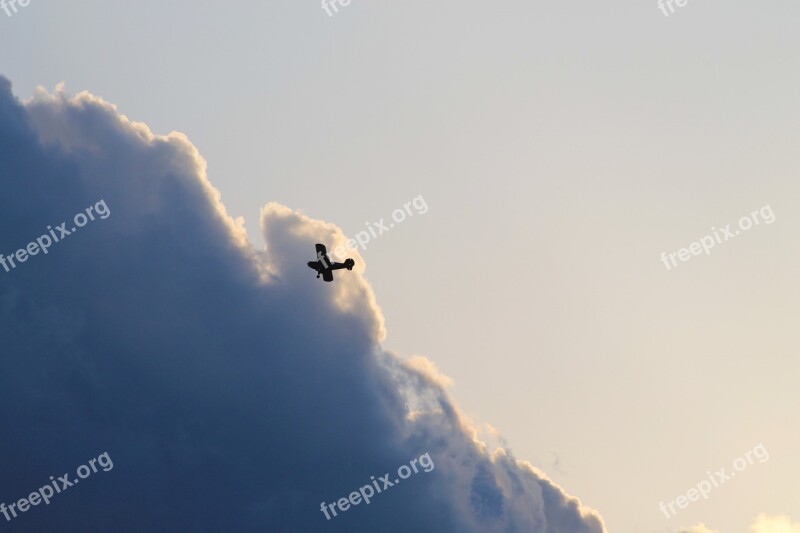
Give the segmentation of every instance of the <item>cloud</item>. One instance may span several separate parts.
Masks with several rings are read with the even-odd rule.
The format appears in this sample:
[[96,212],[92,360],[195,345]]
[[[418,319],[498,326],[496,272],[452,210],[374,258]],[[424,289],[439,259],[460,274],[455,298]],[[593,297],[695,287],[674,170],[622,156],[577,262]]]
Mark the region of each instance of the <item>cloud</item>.
[[[800,533],[800,523],[792,523],[791,519],[787,516],[781,516],[773,517],[762,514],[758,516],[751,528],[752,533]],[[703,524],[699,524],[688,528],[681,529],[679,533],[720,533],[719,531],[710,529]]]
[[800,523],[792,523],[791,519],[787,516],[782,516],[772,517],[761,514],[756,520],[752,527],[753,533],[800,533]]
[[[9,272],[0,269],[0,415],[4,425],[0,448],[4,463],[0,501],[13,502],[107,450],[115,465],[112,471],[96,474],[14,520],[18,531],[88,530],[101,531],[360,531],[602,533],[602,519],[536,469],[502,449],[490,453],[444,390],[448,380],[424,357],[404,361],[380,348],[385,323],[357,254],[354,272],[341,272],[334,284],[319,283],[306,265],[317,241],[335,247],[346,239],[339,228],[271,202],[262,209],[260,227],[268,247],[255,251],[249,244],[242,219],[232,219],[206,175],[206,163],[184,134],[154,135],[146,125],[129,120],[112,105],[86,92],[72,98],[59,89],[54,95],[41,90],[23,104],[13,97],[9,81],[0,78],[0,252],[7,256],[102,199],[112,214],[72,233],[45,255],[32,256]],[[432,472],[415,474],[390,490],[327,521],[319,504],[339,499],[426,452],[436,465]]]

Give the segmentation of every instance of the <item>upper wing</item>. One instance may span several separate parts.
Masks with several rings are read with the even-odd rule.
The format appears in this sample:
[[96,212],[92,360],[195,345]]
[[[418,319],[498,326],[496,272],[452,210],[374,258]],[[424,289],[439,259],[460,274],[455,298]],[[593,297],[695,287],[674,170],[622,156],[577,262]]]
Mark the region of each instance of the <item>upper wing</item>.
[[322,267],[326,269],[330,267],[331,262],[328,257],[326,247],[322,244],[316,244],[317,259],[322,263]]

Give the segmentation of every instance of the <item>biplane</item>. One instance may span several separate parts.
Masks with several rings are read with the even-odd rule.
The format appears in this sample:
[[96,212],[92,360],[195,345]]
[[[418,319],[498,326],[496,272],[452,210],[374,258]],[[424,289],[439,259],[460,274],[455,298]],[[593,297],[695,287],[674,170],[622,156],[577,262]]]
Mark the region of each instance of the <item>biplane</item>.
[[332,263],[328,257],[326,247],[322,244],[316,244],[317,261],[309,261],[307,264],[309,267],[317,272],[317,278],[322,277],[325,282],[333,282],[333,271],[336,270],[343,269],[352,270],[355,264],[354,260],[349,258],[342,263],[340,262]]

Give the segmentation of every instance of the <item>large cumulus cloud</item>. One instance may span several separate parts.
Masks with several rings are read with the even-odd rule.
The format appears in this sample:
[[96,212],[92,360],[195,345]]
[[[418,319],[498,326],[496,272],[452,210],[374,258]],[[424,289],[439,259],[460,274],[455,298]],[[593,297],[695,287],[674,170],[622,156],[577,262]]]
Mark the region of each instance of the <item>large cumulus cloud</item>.
[[[450,400],[434,366],[422,358],[403,360],[381,349],[384,321],[371,289],[359,270],[339,276],[335,284],[318,283],[304,264],[317,241],[338,245],[344,237],[336,226],[311,219],[279,204],[267,204],[260,215],[267,250],[252,250],[241,222],[230,217],[207,178],[203,159],[183,134],[157,136],[95,96],[39,93],[23,104],[13,97],[9,81],[0,78],[0,253],[8,255],[102,198],[112,215],[95,221],[9,272],[0,269],[0,417],[2,421],[0,501],[11,503],[107,450],[115,469],[99,473],[5,525],[17,531],[353,531],[602,533],[602,519],[529,465],[503,450],[488,451]],[[425,452],[434,460],[434,471],[419,474],[328,522],[319,510],[320,502],[338,499]]]

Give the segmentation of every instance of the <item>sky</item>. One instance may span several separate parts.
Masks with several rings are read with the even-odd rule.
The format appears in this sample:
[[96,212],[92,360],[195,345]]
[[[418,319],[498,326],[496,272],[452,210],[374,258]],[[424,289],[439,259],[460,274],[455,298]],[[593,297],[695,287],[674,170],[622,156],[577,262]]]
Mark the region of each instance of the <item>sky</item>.
[[[0,444],[11,470],[0,491],[6,505],[107,450],[116,467],[4,525],[24,532],[68,520],[96,528],[125,515],[130,528],[169,524],[283,531],[393,530],[677,533],[687,531],[794,533],[800,520],[797,331],[797,153],[800,80],[796,66],[800,9],[795,2],[689,2],[671,7],[653,2],[351,2],[330,16],[319,2],[32,1],[9,16],[0,10],[0,139],[0,253],[8,256],[90,206],[112,212],[0,276],[4,373],[0,409],[9,429]],[[319,502],[333,501],[426,452],[437,466],[392,491],[327,521]],[[335,247],[360,236],[355,268],[326,285],[307,268],[316,241]]]

